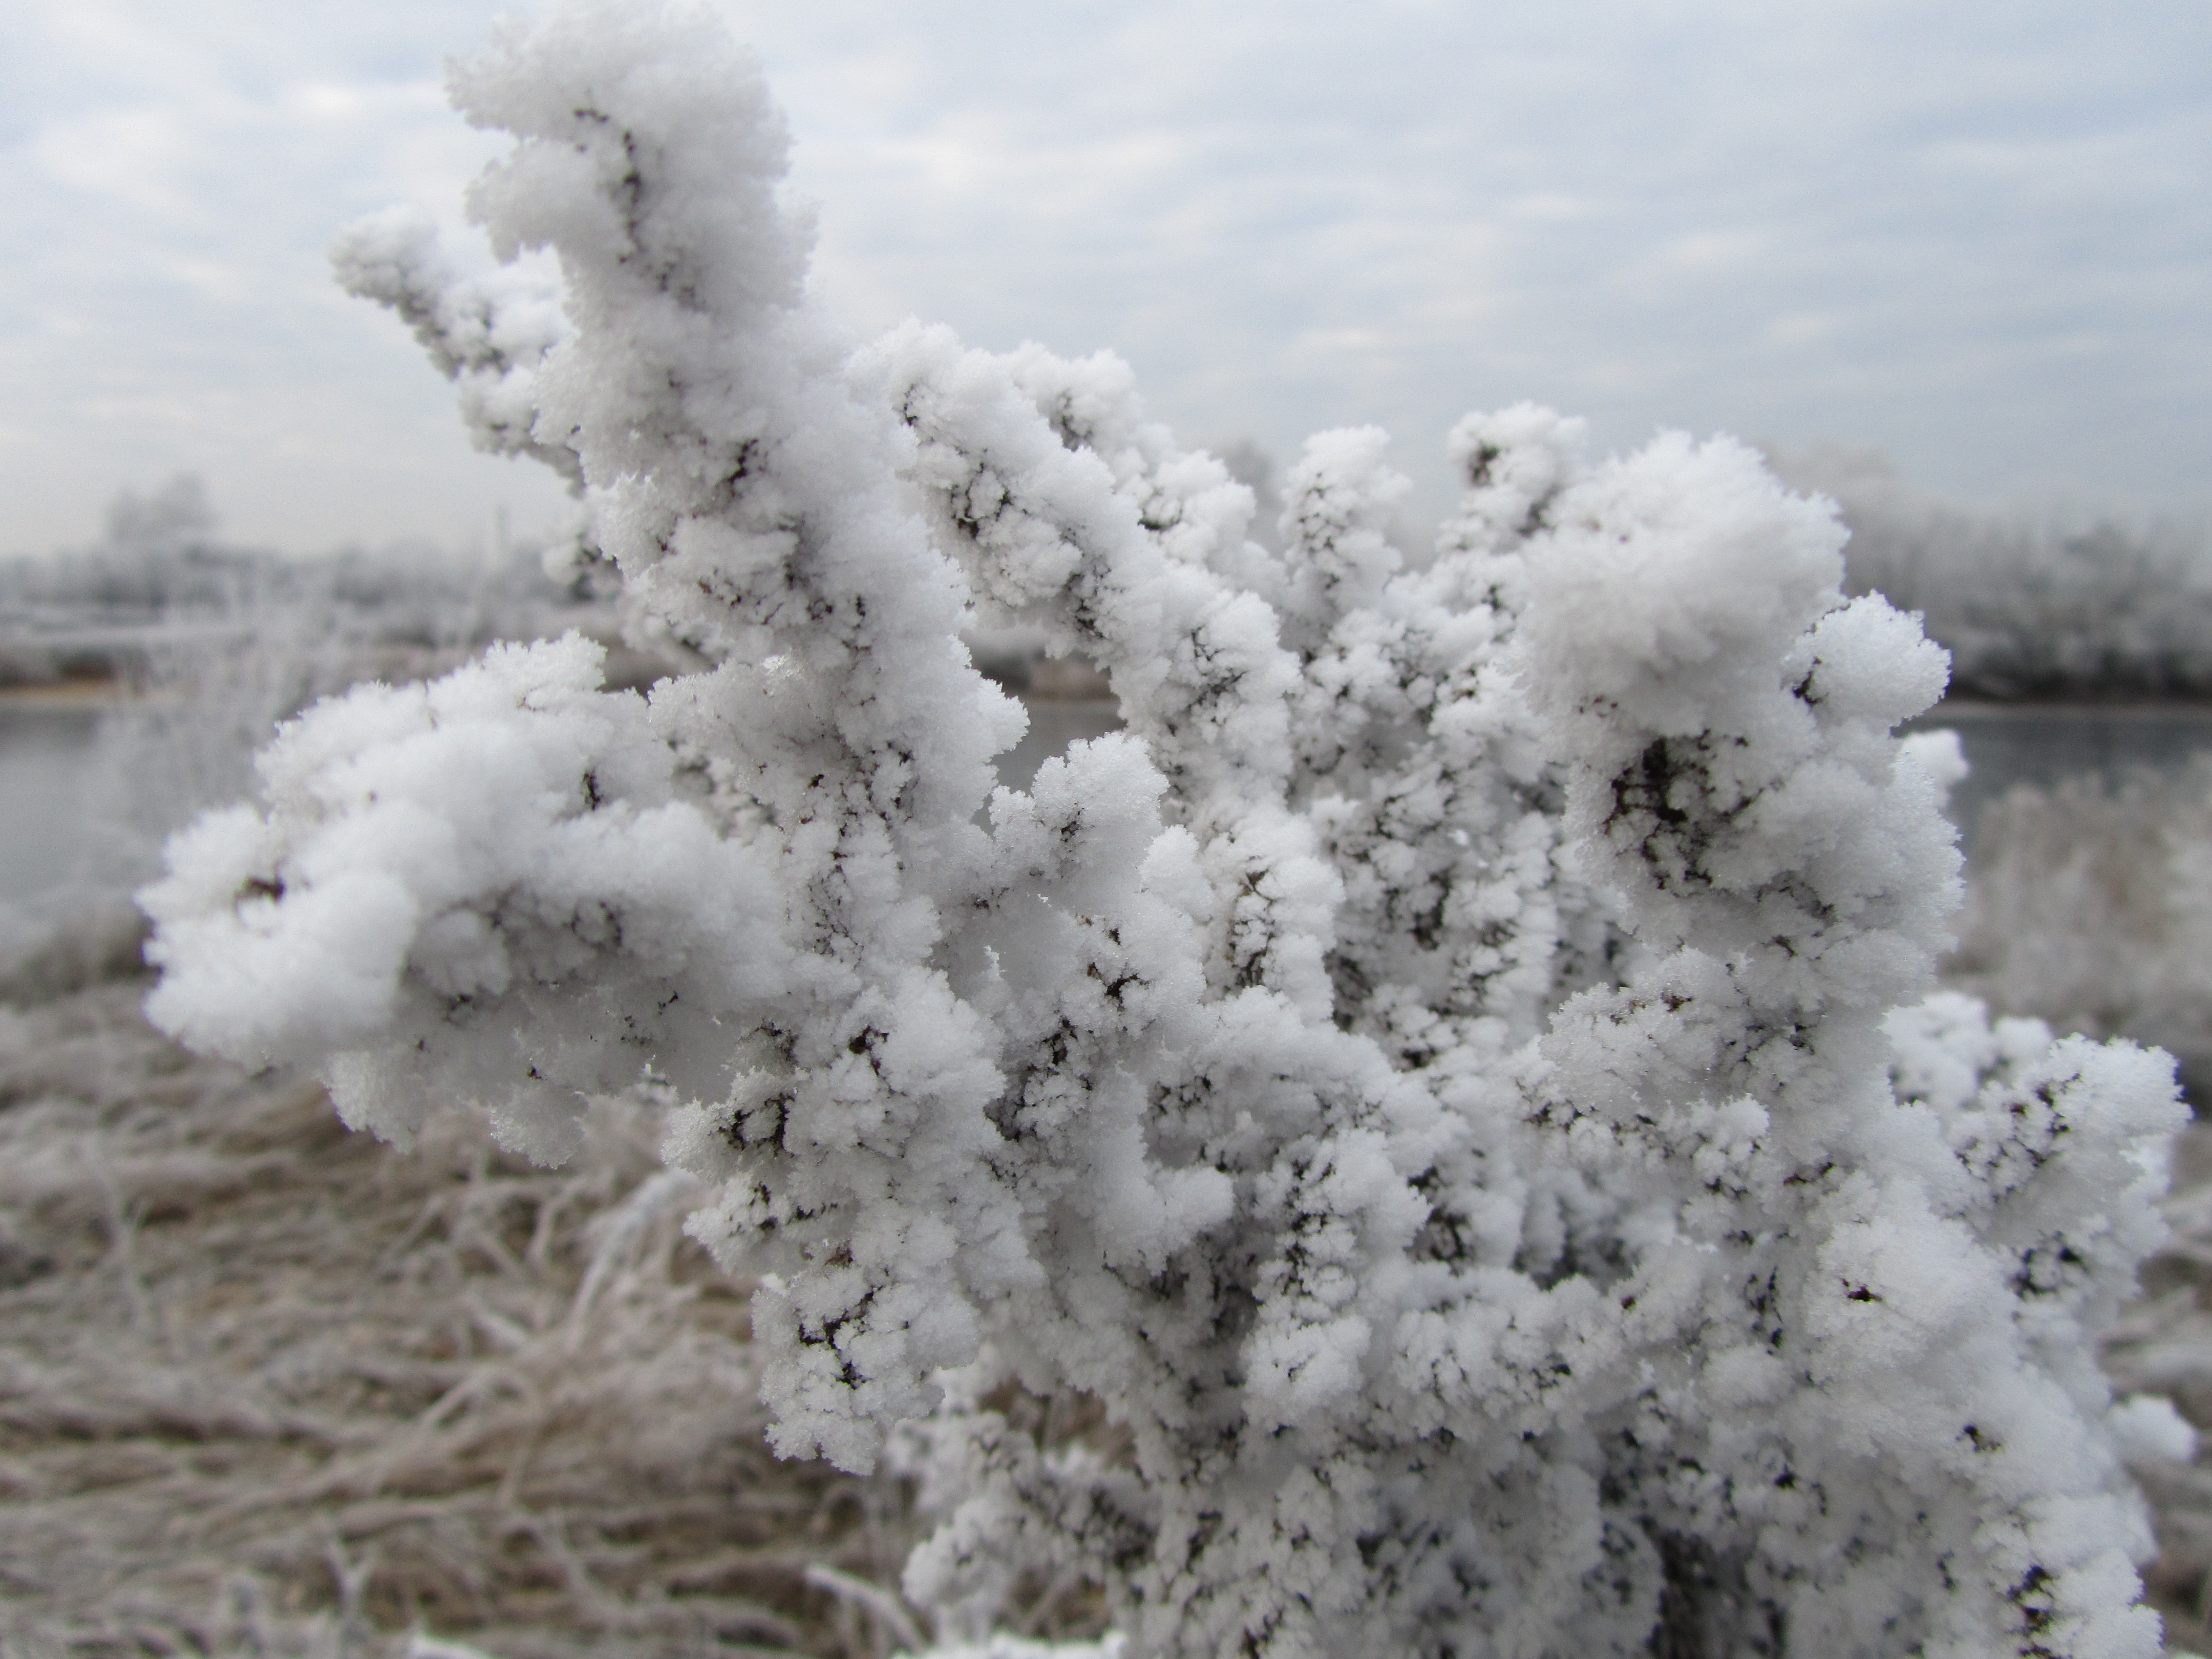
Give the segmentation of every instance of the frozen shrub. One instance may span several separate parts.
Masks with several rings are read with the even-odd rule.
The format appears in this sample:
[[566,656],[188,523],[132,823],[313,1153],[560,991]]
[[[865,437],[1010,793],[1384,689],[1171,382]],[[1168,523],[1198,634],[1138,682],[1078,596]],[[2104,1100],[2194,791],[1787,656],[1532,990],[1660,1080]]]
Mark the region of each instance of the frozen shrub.
[[[1958,997],[1923,1002],[1959,890],[1936,774],[1890,734],[1942,690],[1944,656],[1881,599],[1842,596],[1841,528],[1734,442],[1667,436],[1626,460],[1588,459],[1579,423],[1527,406],[1462,422],[1450,441],[1467,486],[1430,568],[1409,571],[1385,531],[1400,485],[1372,429],[1323,434],[1290,474],[1278,547],[1249,536],[1250,490],[1146,417],[1118,361],[980,353],[915,324],[855,352],[803,297],[806,227],[779,202],[785,135],[754,68],[699,15],[605,7],[506,32],[453,77],[462,110],[519,140],[470,198],[496,250],[559,255],[562,329],[505,330],[501,306],[545,307],[506,283],[440,298],[437,258],[341,258],[349,281],[402,309],[449,370],[481,339],[526,338],[532,354],[485,367],[506,434],[567,453],[640,630],[698,665],[644,696],[603,691],[586,641],[504,647],[432,686],[360,690],[294,722],[260,760],[264,801],[204,818],[151,889],[158,1022],[208,1048],[315,1071],[350,1122],[404,1140],[439,1088],[481,1102],[507,1145],[552,1159],[575,1148],[585,1097],[650,1081],[675,1097],[665,1154],[714,1191],[690,1225],[727,1263],[764,1273],[754,1316],[777,1448],[866,1470],[896,1444],[940,1520],[905,1577],[947,1639],[981,1640],[1024,1580],[1100,1582],[1133,1653],[2151,1655],[2158,1621],[2134,1601],[2148,1528],[2110,1431],[2094,1346],[2157,1236],[2165,1139],[2180,1120],[2165,1057],[1999,1024]],[[1026,793],[994,787],[1024,719],[957,641],[964,625],[1030,628],[1108,674],[1127,726],[1045,764]],[[1035,1433],[1023,1397],[1095,1401],[1112,1434]]]

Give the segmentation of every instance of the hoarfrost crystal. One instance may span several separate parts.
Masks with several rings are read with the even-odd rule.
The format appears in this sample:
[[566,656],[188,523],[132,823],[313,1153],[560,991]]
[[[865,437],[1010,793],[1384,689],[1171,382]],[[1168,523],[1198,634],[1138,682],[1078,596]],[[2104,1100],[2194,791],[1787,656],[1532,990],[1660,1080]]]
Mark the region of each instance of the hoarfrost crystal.
[[[575,483],[641,637],[692,665],[647,696],[602,691],[587,642],[506,647],[431,687],[359,689],[288,726],[260,762],[265,802],[203,819],[151,889],[157,1021],[204,1048],[317,1070],[349,1121],[403,1140],[439,1097],[481,1101],[509,1144],[545,1159],[570,1151],[583,1097],[653,1079],[675,1098],[666,1154],[716,1189],[691,1226],[726,1263],[765,1273],[755,1310],[781,1451],[869,1469],[895,1432],[941,1522],[905,1579],[948,1638],[982,1639],[1024,1573],[1091,1577],[1136,1654],[2147,1655],[2160,1643],[2131,1571],[2148,1538],[2114,1440],[2178,1442],[2154,1401],[2113,1408],[2093,1356],[2157,1229],[2165,1139],[2181,1120],[2164,1057],[2066,1039],[1928,992],[1959,889],[1942,751],[1891,734],[1941,694],[1946,664],[1908,616],[1839,592],[1841,530],[1733,442],[1665,436],[1627,459],[1591,460],[1580,424],[1528,406],[1463,422],[1450,440],[1467,491],[1425,568],[1389,544],[1398,480],[1372,428],[1317,436],[1290,477],[1279,552],[1250,538],[1251,493],[1146,416],[1117,360],[979,353],[918,324],[855,349],[804,298],[807,228],[777,198],[787,143],[754,67],[698,14],[605,6],[506,30],[453,79],[464,112],[517,139],[470,198],[497,252],[550,248],[560,287],[459,278],[418,221],[377,220],[341,245],[342,274],[414,325],[486,445],[547,461]],[[1024,715],[970,664],[963,627],[1025,625],[1108,673],[1127,727],[1047,763],[1026,792],[994,787]],[[1115,1435],[1055,1439],[1017,1407],[1025,1397],[1096,1401]]]

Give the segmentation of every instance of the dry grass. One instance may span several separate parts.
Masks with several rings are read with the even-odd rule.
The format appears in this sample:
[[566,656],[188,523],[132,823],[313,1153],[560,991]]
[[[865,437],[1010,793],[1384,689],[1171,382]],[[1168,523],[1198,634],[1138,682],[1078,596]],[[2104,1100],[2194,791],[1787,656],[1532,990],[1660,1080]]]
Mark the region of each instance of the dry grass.
[[2203,761],[2174,774],[2137,769],[2110,783],[2092,774],[2046,789],[2020,786],[1986,808],[1975,838],[1960,949],[1947,966],[1947,977],[2005,1012],[2045,1018],[2057,1029],[2130,1036],[2174,1052],[2192,1084],[2212,1087],[2212,762]]
[[898,1620],[819,1566],[869,1583],[893,1583],[908,1540],[902,1491],[773,1459],[762,1444],[743,1284],[730,1282],[679,1230],[692,1190],[659,1165],[648,1109],[615,1103],[594,1109],[590,1149],[569,1170],[549,1173],[505,1158],[458,1112],[408,1156],[343,1129],[318,1088],[189,1057],[139,1018],[140,982],[94,981],[0,1017],[0,1648],[11,1654],[380,1654],[421,1630],[518,1659],[541,1654],[885,1653]]

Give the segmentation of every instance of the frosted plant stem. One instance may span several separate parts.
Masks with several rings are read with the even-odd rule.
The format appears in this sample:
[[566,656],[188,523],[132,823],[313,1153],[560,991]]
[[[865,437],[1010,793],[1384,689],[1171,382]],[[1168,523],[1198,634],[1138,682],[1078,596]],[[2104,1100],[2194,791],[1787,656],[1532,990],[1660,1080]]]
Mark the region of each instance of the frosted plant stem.
[[[1252,493],[1149,417],[1118,360],[977,352],[916,323],[857,351],[807,297],[808,224],[781,198],[787,139],[756,70],[704,13],[606,3],[506,27],[452,76],[463,112],[516,140],[469,197],[499,256],[548,250],[558,283],[465,279],[412,219],[374,221],[339,250],[349,284],[398,310],[459,386],[480,441],[548,462],[579,488],[599,551],[619,570],[633,638],[687,665],[646,697],[602,690],[600,650],[580,637],[506,647],[428,685],[361,688],[288,724],[258,761],[262,798],[194,824],[150,888],[155,1019],[192,1044],[325,1078],[346,1121],[406,1144],[446,1099],[477,1103],[507,1146],[550,1165],[583,1152],[591,1099],[652,1102],[672,1165],[607,1221],[575,1296],[532,1332],[577,1352],[635,1285],[654,1206],[702,1182],[689,1232],[757,1287],[752,1321],[775,1449],[911,1477],[935,1526],[902,1580],[945,1640],[986,1638],[1030,1586],[1096,1581],[1136,1655],[1685,1655],[2150,1659],[2160,1638],[2133,1574],[2150,1540],[2115,1434],[2164,1432],[2139,1407],[2117,1419],[2094,1354],[2161,1231],[2166,1140],[2182,1120],[2165,1057],[2069,1038],[1929,992],[1960,895],[1937,754],[1893,735],[1942,692],[1947,659],[1878,596],[1847,599],[1832,505],[1790,495],[1743,446],[1666,434],[1629,457],[1591,459],[1582,424],[1527,404],[1461,422],[1448,444],[1464,489],[1425,570],[1389,541],[1400,480],[1376,428],[1320,434],[1288,477],[1278,552],[1249,538]],[[1107,672],[1125,727],[1045,763],[1025,792],[994,787],[1024,716],[978,674],[958,636],[972,623],[1025,627]],[[822,1571],[878,1636],[919,1643],[886,1593]],[[425,1419],[427,1436],[509,1375],[483,1365]],[[450,1232],[516,1268],[464,1201]]]

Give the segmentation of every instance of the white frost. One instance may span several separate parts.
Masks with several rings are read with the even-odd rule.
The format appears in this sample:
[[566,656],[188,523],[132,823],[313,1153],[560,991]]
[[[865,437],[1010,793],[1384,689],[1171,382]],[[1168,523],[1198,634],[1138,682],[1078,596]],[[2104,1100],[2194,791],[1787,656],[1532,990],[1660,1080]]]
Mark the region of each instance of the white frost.
[[[646,698],[601,690],[585,642],[507,647],[430,687],[364,688],[289,725],[262,760],[264,805],[215,814],[178,838],[155,887],[156,1020],[204,1048],[319,1070],[350,1120],[404,1139],[436,1097],[482,1099],[511,1143],[546,1158],[571,1149],[582,1097],[653,1079],[675,1097],[666,1154],[714,1191],[690,1225],[727,1264],[763,1274],[754,1316],[779,1449],[867,1469],[891,1444],[941,1522],[905,1577],[945,1638],[981,1638],[1022,1577],[1097,1580],[1133,1653],[1642,1653],[1660,1626],[1705,1653],[2144,1656],[2159,1647],[2131,1569],[2148,1539],[2122,1457],[2181,1443],[2151,1405],[2112,1407],[2093,1355],[2159,1231],[2163,1140],[2180,1122],[2168,1061],[1927,996],[1959,897],[1958,857],[1939,810],[1956,751],[1893,733],[1941,694],[1946,661],[1907,615],[1841,592],[1841,527],[1736,443],[1665,435],[1628,459],[1589,460],[1581,424],[1528,405],[1461,422],[1450,442],[1466,493],[1423,570],[1389,541],[1397,478],[1372,428],[1317,437],[1290,477],[1278,551],[1249,538],[1252,493],[1148,417],[1117,359],[981,353],[915,324],[856,352],[805,298],[805,225],[778,194],[787,140],[754,69],[701,14],[599,5],[507,31],[453,76],[465,112],[517,138],[470,197],[497,251],[558,256],[561,322],[524,283],[465,283],[405,221],[378,221],[341,252],[347,280],[412,322],[488,442],[549,460],[576,483],[641,638],[693,665]],[[972,623],[1026,629],[1107,672],[1127,727],[1046,764],[1025,793],[994,787],[1023,720],[957,641]],[[1045,1443],[1001,1407],[1020,1394],[1103,1401],[1124,1451]]]

